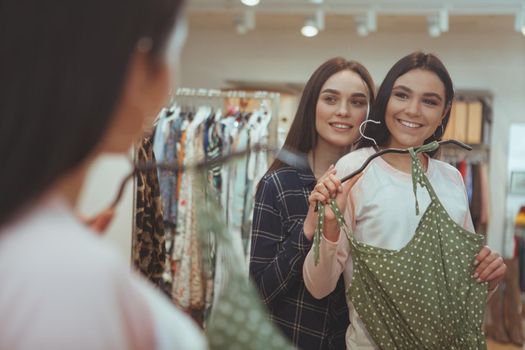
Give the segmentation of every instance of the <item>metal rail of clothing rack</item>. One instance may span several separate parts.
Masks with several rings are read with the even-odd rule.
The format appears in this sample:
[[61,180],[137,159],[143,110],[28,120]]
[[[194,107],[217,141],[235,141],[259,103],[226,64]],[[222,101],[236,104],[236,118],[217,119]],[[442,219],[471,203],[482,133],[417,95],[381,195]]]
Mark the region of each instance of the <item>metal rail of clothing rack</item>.
[[230,98],[244,98],[261,99],[265,99],[278,100],[280,95],[279,93],[264,91],[252,91],[230,90],[207,89],[197,88],[179,88],[170,94],[173,97],[181,96],[194,97],[207,97]]
[[178,101],[181,102],[180,99],[187,98],[221,99],[236,98],[244,99],[265,100],[269,101],[272,114],[272,118],[269,127],[269,135],[268,146],[277,145],[278,129],[278,117],[280,98],[280,94],[275,92],[263,91],[222,90],[218,89],[191,88],[179,88],[170,93],[170,97],[168,106],[170,106]]

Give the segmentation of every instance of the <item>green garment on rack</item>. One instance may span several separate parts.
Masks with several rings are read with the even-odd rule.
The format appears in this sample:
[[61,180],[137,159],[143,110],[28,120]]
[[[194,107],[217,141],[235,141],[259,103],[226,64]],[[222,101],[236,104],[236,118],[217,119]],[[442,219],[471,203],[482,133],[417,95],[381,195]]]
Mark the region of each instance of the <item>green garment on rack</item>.
[[[249,278],[244,258],[234,246],[231,234],[227,229],[222,215],[223,211],[214,199],[218,196],[211,195],[205,200],[203,191],[197,191],[195,199],[200,205],[197,225],[200,235],[203,252],[209,251],[210,234],[217,245],[216,262],[222,266],[220,288],[214,291],[216,297],[209,317],[205,325],[205,332],[210,350],[294,350],[292,344],[283,336],[278,328],[269,319],[267,309],[263,304],[256,288]],[[200,181],[202,188],[207,188],[206,179],[201,176]],[[208,189],[206,193],[211,194],[212,189]],[[205,257],[205,262],[210,260]]]
[[[422,217],[413,237],[406,246],[397,251],[375,247],[357,241],[346,224],[334,200],[330,204],[339,224],[349,241],[353,263],[353,278],[347,294],[371,337],[379,349],[421,350],[426,349],[459,349],[463,350],[486,349],[486,343],[482,328],[487,292],[487,283],[477,283],[472,277],[474,270],[474,258],[483,246],[483,237],[467,231],[452,220],[438,198],[423,170],[417,153],[435,150],[439,145],[435,142],[416,149],[409,149],[412,160],[412,178],[416,203],[416,215],[419,211],[416,193],[417,183],[428,190],[431,202]],[[319,212],[319,224],[323,222],[324,208],[322,205]]]

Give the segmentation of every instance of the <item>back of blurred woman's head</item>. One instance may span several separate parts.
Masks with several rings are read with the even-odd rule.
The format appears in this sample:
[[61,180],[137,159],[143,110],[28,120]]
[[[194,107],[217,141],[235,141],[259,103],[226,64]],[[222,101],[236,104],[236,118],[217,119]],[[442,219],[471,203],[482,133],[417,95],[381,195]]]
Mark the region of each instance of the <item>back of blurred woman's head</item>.
[[129,67],[140,44],[146,44],[148,65],[153,72],[163,59],[168,41],[180,13],[183,1],[175,0],[3,0],[0,4],[0,96],[0,149],[3,155],[0,176],[0,225],[22,206],[43,193],[62,176],[81,164],[94,150],[101,141],[122,96]]

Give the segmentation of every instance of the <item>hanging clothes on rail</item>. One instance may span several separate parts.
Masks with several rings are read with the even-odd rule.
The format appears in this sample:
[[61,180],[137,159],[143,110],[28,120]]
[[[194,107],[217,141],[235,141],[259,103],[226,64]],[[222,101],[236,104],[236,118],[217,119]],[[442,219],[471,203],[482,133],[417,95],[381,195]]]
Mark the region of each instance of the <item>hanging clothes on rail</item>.
[[[224,288],[225,265],[218,254],[214,232],[209,232],[203,237],[199,236],[198,227],[199,221],[208,219],[198,217],[199,209],[203,204],[198,198],[212,199],[221,203],[222,215],[227,226],[231,241],[231,246],[239,256],[248,257],[254,194],[256,184],[268,168],[268,155],[263,152],[250,152],[250,148],[260,144],[267,145],[271,136],[272,102],[267,98],[236,98],[191,96],[175,96],[171,104],[162,110],[158,120],[153,138],[153,149],[158,161],[178,165],[180,170],[161,169],[157,172],[159,185],[160,201],[164,208],[162,219],[165,235],[164,248],[169,260],[162,279],[172,284],[168,292],[174,303],[189,314],[202,326],[211,309],[215,298],[214,290]],[[203,188],[202,183],[196,181],[197,174],[182,169],[198,162],[209,161],[243,150],[247,153],[226,163],[213,165],[204,170],[209,187]],[[247,275],[247,265],[238,267],[245,270]]]
[[[156,170],[139,172],[136,177],[137,182],[136,191],[135,228],[135,233],[132,245],[132,259],[136,268],[164,292],[169,295],[171,292],[171,286],[169,280],[164,279],[164,273],[166,269],[167,255],[166,250],[163,220],[163,210],[159,190],[159,184]],[[155,161],[155,157],[152,144],[150,138],[144,138],[137,149],[136,159],[140,162]]]
[[[193,184],[194,179],[191,172],[181,172],[179,176],[181,186],[179,190],[177,224],[175,230],[175,247],[172,257],[172,264],[174,268],[174,272],[172,296],[175,303],[192,314],[195,320],[202,324],[201,315],[206,303],[205,298],[205,283],[203,279],[202,257],[196,225],[196,207],[199,203],[194,202],[195,193],[198,189]],[[202,107],[189,120],[181,140],[184,141],[183,165],[188,166],[196,162],[203,161],[205,157],[203,146],[203,121],[209,117],[211,109]]]
[[488,172],[488,166],[485,157],[479,158],[475,156],[469,158],[468,154],[459,160],[449,159],[443,156],[442,160],[449,163],[458,169],[461,174],[464,181],[469,203],[471,215],[476,232],[482,234],[486,235],[488,227],[489,209],[489,195]]

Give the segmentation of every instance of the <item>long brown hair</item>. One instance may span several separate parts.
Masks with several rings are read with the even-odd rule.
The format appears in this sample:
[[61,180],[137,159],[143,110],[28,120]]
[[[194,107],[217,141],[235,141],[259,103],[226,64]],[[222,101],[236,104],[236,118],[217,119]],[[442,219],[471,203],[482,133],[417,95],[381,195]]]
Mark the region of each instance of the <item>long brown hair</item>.
[[[317,136],[318,135],[315,124],[316,118],[316,107],[321,88],[328,79],[335,74],[341,71],[348,70],[353,71],[361,77],[365,83],[369,91],[369,102],[371,106],[374,101],[374,84],[369,72],[363,65],[355,61],[345,59],[341,57],[336,57],[326,61],[316,69],[309,79],[304,88],[298,108],[291,126],[283,146],[284,149],[294,154],[306,154],[316,146]],[[277,157],[270,166],[268,172],[276,170],[287,165],[285,162]]]
[[166,49],[169,38],[174,29],[179,14],[182,10],[184,0],[91,0],[87,1],[71,0],[6,0],[1,3],[0,18],[0,58],[0,147],[4,152],[0,174],[0,225],[6,222],[16,211],[41,194],[59,178],[82,162],[93,150],[103,136],[110,122],[123,91],[128,68],[140,40],[147,37],[151,42],[149,53],[152,69],[156,68]]

